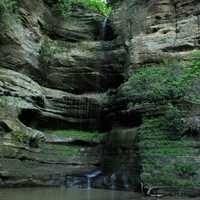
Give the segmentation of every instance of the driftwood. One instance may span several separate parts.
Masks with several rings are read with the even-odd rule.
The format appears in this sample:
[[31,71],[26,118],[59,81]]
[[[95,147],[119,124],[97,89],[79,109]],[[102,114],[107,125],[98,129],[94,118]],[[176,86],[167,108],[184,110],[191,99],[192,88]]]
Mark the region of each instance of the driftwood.
[[159,197],[157,198],[165,196],[162,194],[154,194],[152,193],[155,189],[156,191],[160,189],[160,187],[152,186],[148,186],[141,182],[141,192],[147,196],[154,197]]

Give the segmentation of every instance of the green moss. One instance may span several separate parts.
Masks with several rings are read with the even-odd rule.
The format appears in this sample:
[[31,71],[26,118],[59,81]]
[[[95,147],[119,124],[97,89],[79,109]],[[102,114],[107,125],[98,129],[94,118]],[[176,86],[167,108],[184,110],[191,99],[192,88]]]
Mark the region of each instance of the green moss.
[[98,12],[103,15],[107,16],[111,14],[112,10],[111,6],[109,6],[104,2],[100,0],[59,0],[59,3],[60,9],[63,15],[68,15],[73,8],[74,7],[78,6],[79,5],[88,8],[93,11]]
[[81,148],[83,147],[76,145],[53,145],[53,147],[54,151],[58,154],[57,157],[64,158],[67,156],[80,156],[81,154]]
[[86,140],[100,142],[103,140],[104,136],[105,135],[97,132],[91,132],[76,130],[56,130],[54,131],[45,131],[49,134],[65,137],[77,138],[81,140]]
[[196,187],[200,185],[200,181],[199,180],[194,178],[198,170],[198,167],[193,165],[193,163],[189,163],[183,162],[172,164],[173,163],[163,165],[161,164],[157,164],[149,162],[147,165],[147,163],[144,165],[146,173],[154,171],[159,169],[159,175],[155,176],[148,176],[142,177],[147,181],[153,185],[153,184],[158,183],[160,186],[165,185],[163,186],[178,187]]
[[144,124],[140,127],[139,132],[139,146],[143,171],[141,179],[146,183],[151,185],[164,186],[175,188],[192,187],[198,187],[200,184],[198,177],[199,173],[199,163],[194,161],[194,158],[199,156],[199,148],[195,148],[195,146],[199,146],[199,142],[193,139],[182,138],[174,139],[170,138],[170,129],[166,129],[166,126],[162,125],[162,120],[160,116],[156,118],[148,119],[144,120]]

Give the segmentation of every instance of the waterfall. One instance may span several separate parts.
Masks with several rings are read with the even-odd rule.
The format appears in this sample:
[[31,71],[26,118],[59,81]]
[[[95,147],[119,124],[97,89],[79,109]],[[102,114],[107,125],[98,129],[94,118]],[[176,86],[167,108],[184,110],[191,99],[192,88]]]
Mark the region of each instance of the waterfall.
[[105,17],[102,24],[102,29],[101,36],[101,40],[105,40],[106,39],[107,27],[108,21],[108,17]]
[[89,177],[87,177],[87,188],[88,190],[91,189],[91,178]]
[[116,187],[116,178],[117,178],[115,173],[114,172],[110,178],[111,178],[111,189],[115,189]]
[[125,174],[123,174],[122,179],[123,179],[124,187],[125,189],[129,189],[128,176]]
[[91,189],[92,183],[92,179],[93,179],[102,174],[102,171],[98,170],[94,170],[90,172],[85,175],[87,178],[87,189]]

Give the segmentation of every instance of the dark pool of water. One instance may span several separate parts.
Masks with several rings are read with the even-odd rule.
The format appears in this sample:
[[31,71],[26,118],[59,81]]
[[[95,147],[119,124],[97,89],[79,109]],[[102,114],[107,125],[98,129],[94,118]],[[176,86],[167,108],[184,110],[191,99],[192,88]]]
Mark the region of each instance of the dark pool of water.
[[[155,200],[158,198],[151,198],[145,197],[140,194],[131,192],[125,192],[119,191],[105,190],[89,189],[91,190],[83,189],[77,189],[57,188],[20,188],[16,189],[0,189],[0,200],[148,200],[146,199]],[[188,198],[168,197],[164,198],[162,199],[164,200],[188,200]]]

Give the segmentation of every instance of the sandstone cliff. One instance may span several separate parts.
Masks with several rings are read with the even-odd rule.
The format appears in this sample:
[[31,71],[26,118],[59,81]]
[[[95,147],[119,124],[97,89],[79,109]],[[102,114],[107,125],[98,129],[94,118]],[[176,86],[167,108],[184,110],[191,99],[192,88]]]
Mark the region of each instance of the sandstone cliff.
[[[98,168],[104,168],[107,182],[97,181],[94,186],[112,187],[111,183],[114,175],[117,180],[116,185],[121,189],[141,189],[150,194],[157,192],[177,192],[195,195],[199,194],[200,181],[199,158],[199,120],[200,112],[199,61],[200,57],[198,53],[200,37],[200,3],[196,0],[112,0],[113,12],[109,19],[95,12],[78,5],[65,16],[59,10],[58,1],[44,0],[20,0],[17,9],[1,11],[0,22],[0,133],[1,140],[0,145],[1,156],[0,161],[0,182],[1,186],[26,185],[58,185],[72,183],[74,177],[85,177],[89,171]],[[94,133],[80,132],[63,137],[59,131],[72,129],[105,133]],[[108,37],[102,37],[102,31],[107,31],[103,35]]]
[[1,118],[0,122],[1,142],[1,161],[0,170],[1,178],[0,184],[4,186],[21,185],[60,185],[65,183],[67,175],[84,174],[101,163],[101,140],[95,140],[87,139],[87,134],[63,137],[47,134],[59,130],[69,130],[74,129],[95,131],[104,129],[102,122],[107,130],[102,109],[108,98],[105,92],[110,88],[115,88],[123,81],[123,66],[125,62],[126,53],[122,45],[118,42],[107,41],[101,42],[101,29],[104,16],[85,8],[78,6],[71,12],[65,16],[59,11],[58,1],[34,1],[20,0],[15,11],[9,8],[1,10],[0,23],[0,90]]

